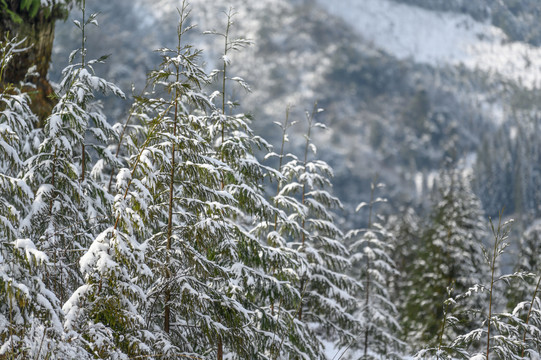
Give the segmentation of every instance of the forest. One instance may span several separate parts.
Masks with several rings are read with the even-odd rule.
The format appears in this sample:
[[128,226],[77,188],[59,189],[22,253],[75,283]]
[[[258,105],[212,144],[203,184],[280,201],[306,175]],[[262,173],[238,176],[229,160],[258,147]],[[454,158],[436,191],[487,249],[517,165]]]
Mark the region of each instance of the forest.
[[[440,88],[413,87],[410,76],[419,84],[438,77],[447,89],[454,89],[470,75],[470,92],[493,91],[491,80],[469,70],[439,70],[413,65],[367,50],[362,56],[367,65],[351,69],[360,50],[334,44],[333,62],[318,58],[326,69],[316,67],[313,74],[323,74],[312,90],[294,97],[304,103],[288,103],[283,94],[266,99],[250,71],[274,74],[292,69],[263,68],[238,56],[256,46],[253,39],[242,35],[242,10],[227,6],[219,14],[221,28],[201,29],[196,23],[198,3],[174,2],[175,35],[140,58],[157,60],[150,71],[135,72],[134,57],[125,56],[125,65],[111,65],[115,53],[92,56],[87,46],[124,34],[101,33],[101,16],[84,0],[0,0],[0,359],[338,359],[537,359],[541,358],[540,239],[539,202],[539,120],[529,106],[537,101],[537,91],[507,85],[505,101],[515,104],[510,122],[496,128],[466,100],[468,94],[450,96]],[[358,109],[343,105],[359,95],[381,99],[396,116],[380,121],[384,109],[377,102],[364,109],[365,122],[340,123],[333,114],[344,109],[348,117]],[[57,38],[72,45],[62,70],[49,68],[56,20],[68,18],[69,35],[57,31]],[[498,6],[493,20],[507,23],[508,34],[517,34],[518,22],[504,22],[506,12]],[[349,93],[339,91],[341,82],[324,82],[331,78],[360,83]],[[291,2],[273,8],[305,10],[310,1]],[[263,84],[270,95],[288,91],[285,84]],[[464,11],[485,20],[487,11],[469,5]],[[353,150],[343,155],[337,145],[345,138]],[[327,91],[340,99],[338,103],[317,97]],[[133,48],[117,50],[131,55],[144,50],[132,42]],[[199,38],[211,39],[212,49],[199,48]],[[120,74],[122,86],[102,74]],[[308,22],[295,32],[311,35]],[[477,157],[471,167],[465,163],[474,150]],[[453,2],[437,2],[436,7],[452,6]],[[487,136],[474,140],[475,129]],[[322,84],[329,85],[319,93],[313,90]],[[321,44],[334,43],[330,34]]]

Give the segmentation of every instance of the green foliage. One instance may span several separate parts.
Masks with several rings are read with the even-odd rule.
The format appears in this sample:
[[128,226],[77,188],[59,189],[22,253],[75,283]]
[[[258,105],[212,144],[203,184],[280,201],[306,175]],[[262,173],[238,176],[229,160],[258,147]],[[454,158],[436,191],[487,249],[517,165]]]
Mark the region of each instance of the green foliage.
[[[487,235],[483,219],[483,214],[479,201],[471,191],[468,180],[457,170],[450,170],[441,173],[438,184],[438,195],[433,201],[430,221],[422,232],[420,240],[412,261],[406,270],[407,276],[405,287],[407,294],[404,322],[405,337],[411,339],[413,343],[435,345],[438,341],[433,335],[439,331],[444,314],[443,301],[448,298],[447,288],[452,286],[455,295],[465,292],[476,283],[482,283],[488,272],[481,249]],[[455,329],[448,327],[442,336],[446,339],[453,338]],[[462,303],[459,305],[467,308],[476,307],[478,303],[467,304]],[[465,322],[464,325],[457,323],[457,327],[471,327],[472,323]],[[473,302],[480,302],[479,298]]]
[[[18,88],[9,87],[0,93],[0,181],[1,188],[0,199],[0,322],[0,357],[8,359],[32,358],[36,359],[57,358],[70,358],[81,356],[82,349],[75,344],[64,341],[67,334],[63,331],[59,298],[50,290],[49,278],[44,274],[50,274],[53,268],[46,253],[40,249],[32,239],[22,237],[21,228],[22,222],[34,195],[34,191],[24,178],[26,163],[35,150],[32,144],[35,136],[38,141],[40,136],[30,130],[35,117],[30,110],[28,95],[21,93]],[[4,71],[11,58],[10,54],[20,50],[21,43],[13,39],[0,43],[0,74]]]
[[21,0],[18,9],[11,9],[6,1],[7,0],[0,0],[0,11],[5,12],[13,23],[20,24],[29,20],[35,19],[40,12],[45,18],[49,18],[53,13],[58,14],[60,17],[67,16],[67,9],[74,3],[78,4],[83,0],[64,0],[59,3],[52,1],[48,1],[46,5],[42,5],[42,0]]
[[17,13],[10,9],[8,7],[6,0],[0,0],[0,9],[8,14],[11,20],[16,23],[20,23],[23,21],[22,19]]
[[29,16],[32,18],[36,16],[41,5],[41,0],[21,0],[20,6],[20,10],[22,10],[28,12]]
[[[501,210],[497,227],[490,218],[490,226],[494,241],[492,251],[484,249],[485,259],[490,277],[485,282],[476,284],[469,288],[466,292],[451,296],[452,290],[447,291],[449,297],[444,303],[444,311],[445,315],[442,321],[438,338],[437,346],[424,349],[417,353],[415,358],[425,358],[430,355],[440,359],[462,358],[467,359],[489,359],[495,357],[503,359],[511,359],[538,358],[540,342],[538,301],[539,280],[530,300],[522,301],[510,312],[503,309],[499,294],[503,285],[512,285],[532,276],[532,273],[516,272],[512,274],[499,275],[497,263],[509,245],[508,240],[512,219],[503,223]],[[446,327],[452,326],[458,329],[465,329],[464,325],[457,327],[460,318],[463,323],[466,318],[472,329],[468,331],[459,330],[457,335],[452,338],[444,339],[443,335]],[[472,297],[477,297],[482,300],[477,303],[469,301],[468,306],[459,306]],[[462,314],[459,318],[453,314]]]
[[303,157],[300,159],[292,155],[287,156],[288,160],[282,167],[283,180],[280,184],[278,193],[275,197],[275,202],[289,214],[288,218],[294,221],[296,226],[286,222],[281,224],[280,232],[289,230],[289,246],[299,253],[301,264],[296,268],[297,278],[294,284],[301,295],[301,301],[297,309],[292,309],[293,316],[297,317],[294,323],[297,327],[306,327],[309,331],[302,339],[304,343],[292,343],[293,347],[304,356],[316,359],[323,358],[322,350],[322,341],[330,341],[338,347],[345,347],[355,341],[360,328],[360,321],[351,315],[358,304],[355,296],[361,285],[346,273],[350,269],[349,253],[344,243],[344,235],[336,224],[334,211],[341,208],[341,201],[330,193],[332,169],[325,161],[311,158],[318,152],[312,141],[313,130],[317,128],[325,128],[324,124],[315,121],[316,114],[322,111],[316,104],[311,112],[306,111],[306,121],[307,129]]
[[363,350],[363,359],[371,359],[378,355],[390,359],[397,359],[401,357],[401,350],[405,344],[399,339],[401,331],[398,318],[398,311],[389,291],[391,281],[399,275],[391,255],[394,251],[395,241],[394,235],[377,220],[376,207],[379,203],[384,203],[388,200],[376,196],[376,191],[384,186],[376,183],[375,178],[371,185],[371,193],[369,203],[362,202],[356,209],[368,208],[368,219],[367,228],[350,230],[346,235],[346,240],[349,244],[349,249],[351,253],[352,273],[363,286],[356,294],[359,300],[359,307],[353,314],[360,320],[361,326],[362,341],[357,341],[352,344],[351,348]]

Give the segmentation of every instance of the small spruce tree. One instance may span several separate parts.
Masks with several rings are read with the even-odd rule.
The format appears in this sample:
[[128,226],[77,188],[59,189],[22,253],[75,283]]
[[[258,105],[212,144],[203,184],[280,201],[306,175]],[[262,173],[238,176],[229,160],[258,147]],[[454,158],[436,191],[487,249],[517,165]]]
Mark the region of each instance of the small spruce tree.
[[[407,300],[405,319],[406,338],[413,339],[412,343],[434,345],[439,341],[434,335],[438,333],[443,316],[443,302],[447,297],[447,287],[453,287],[454,295],[466,292],[473,284],[482,283],[488,273],[482,250],[487,234],[483,220],[483,213],[479,202],[471,190],[467,179],[459,170],[446,170],[440,175],[438,183],[439,196],[435,198],[431,214],[431,222],[423,233],[420,241],[418,258],[411,261],[410,267],[407,271],[412,277],[406,282]],[[474,304],[460,303],[467,308],[477,308],[482,299],[472,298],[466,301],[478,302]],[[448,341],[456,335],[451,327],[447,327],[443,340]],[[466,321],[470,329],[478,326]],[[461,333],[468,329],[456,329]]]
[[[20,92],[18,88],[8,85],[0,93],[0,267],[0,358],[11,359],[31,358],[36,359],[85,358],[83,350],[68,341],[69,335],[63,331],[61,305],[58,299],[47,287],[44,280],[50,260],[44,252],[39,250],[34,242],[27,238],[20,238],[20,220],[28,210],[33,194],[30,188],[23,179],[25,156],[32,152],[30,128],[36,118],[30,109],[28,95]],[[24,51],[17,40],[7,38],[0,42],[0,79],[14,53]]]
[[352,349],[362,349],[362,359],[378,358],[382,356],[386,358],[399,358],[403,344],[399,338],[401,329],[399,324],[397,307],[395,306],[388,289],[392,278],[397,276],[398,272],[391,256],[394,244],[394,237],[386,228],[376,221],[375,207],[378,203],[387,202],[382,198],[375,198],[376,189],[384,186],[373,182],[371,185],[370,202],[362,203],[357,207],[357,212],[364,207],[368,207],[368,221],[366,229],[357,229],[349,231],[346,235],[350,250],[353,276],[359,280],[363,286],[362,292],[358,293],[359,307],[354,315],[358,317],[362,328],[362,341],[353,344]]
[[338,346],[346,346],[357,339],[360,326],[359,321],[350,313],[356,307],[357,301],[354,295],[360,286],[358,282],[345,274],[350,266],[349,253],[343,242],[343,233],[336,225],[333,209],[341,208],[341,202],[325,189],[331,186],[332,169],[322,160],[309,160],[310,151],[315,154],[317,150],[311,139],[312,130],[317,127],[326,128],[323,124],[314,121],[315,114],[321,111],[316,104],[312,112],[306,112],[308,129],[305,139],[303,159],[293,158],[284,165],[282,171],[287,181],[280,191],[278,201],[284,204],[290,211],[290,218],[297,222],[301,231],[291,235],[298,235],[288,244],[298,252],[304,261],[298,271],[299,280],[296,284],[301,295],[301,302],[296,314],[295,326],[307,326],[315,334],[310,338],[306,339],[301,348],[309,358],[323,358],[322,345],[323,340],[331,341]]

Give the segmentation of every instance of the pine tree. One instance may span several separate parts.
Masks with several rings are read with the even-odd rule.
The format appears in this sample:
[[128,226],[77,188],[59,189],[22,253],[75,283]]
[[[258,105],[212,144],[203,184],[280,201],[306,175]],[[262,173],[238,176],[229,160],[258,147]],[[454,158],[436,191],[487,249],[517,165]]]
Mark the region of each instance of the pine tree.
[[[541,276],[537,275],[537,279],[534,290],[530,293],[531,299],[527,299],[518,303],[513,310],[512,315],[521,319],[517,323],[522,326],[518,329],[522,334],[522,341],[520,347],[520,355],[522,359],[527,354],[532,359],[539,358],[541,354],[541,303],[539,296],[541,281]],[[519,273],[521,278],[527,275],[523,275]]]
[[[158,336],[157,347],[164,348],[164,355],[172,358],[179,355],[194,356],[208,356],[215,346],[221,330],[250,321],[233,309],[236,302],[213,287],[230,274],[214,262],[222,251],[220,240],[227,236],[229,230],[222,222],[223,212],[228,211],[232,202],[227,194],[213,190],[221,184],[218,169],[223,166],[211,158],[212,150],[208,135],[203,131],[206,119],[205,113],[212,104],[201,88],[210,80],[197,63],[200,51],[182,43],[183,35],[192,28],[186,25],[188,10],[185,4],[180,12],[177,49],[160,49],[163,61],[159,69],[150,75],[155,86],[163,86],[171,96],[169,100],[157,98],[140,99],[146,110],[142,115],[147,131],[138,176],[141,180],[141,184],[150,196],[148,229],[152,268],[155,276],[154,284],[149,290],[150,307],[149,317]],[[231,310],[229,321],[222,317]],[[230,337],[243,336],[230,331]]]
[[[25,147],[31,147],[28,143],[31,124],[35,119],[35,115],[30,111],[28,96],[11,85],[2,90],[0,101],[1,119],[1,149],[2,153],[0,163],[2,196],[0,200],[0,229],[2,237],[13,240],[18,236],[18,231],[21,208],[25,206],[33,195],[28,187],[19,177],[28,151]],[[0,43],[0,79],[2,78],[9,62],[13,60],[13,53],[25,50],[20,48],[21,44],[15,39],[6,39]]]
[[[389,231],[395,236],[395,244],[392,259],[396,266],[398,274],[393,277],[389,285],[388,290],[398,309],[400,315],[402,335],[409,333],[409,329],[405,328],[408,324],[404,321],[404,316],[407,306],[408,281],[417,274],[408,272],[414,268],[410,265],[417,257],[420,246],[420,241],[423,225],[419,216],[412,207],[406,207],[401,209],[395,214],[390,215],[388,222]],[[402,336],[401,339],[408,344],[408,339]]]
[[534,358],[540,354],[541,339],[540,335],[541,327],[541,318],[539,294],[541,281],[539,260],[537,254],[537,249],[539,244],[540,234],[539,221],[534,221],[524,232],[521,237],[517,262],[514,270],[516,274],[521,274],[521,278],[511,282],[506,290],[506,297],[508,301],[508,307],[513,308],[512,313],[516,316],[520,317],[524,322],[525,327],[522,331],[523,350],[521,352],[521,356],[528,354],[530,358]]
[[538,273],[541,264],[539,261],[537,254],[537,247],[538,247],[541,234],[540,222],[537,220],[532,223],[521,235],[519,239],[519,244],[514,267],[514,272],[528,273],[533,274],[523,282],[519,282],[519,281],[511,283],[506,292],[506,297],[509,307],[513,307],[514,306],[528,297],[533,293],[536,285],[534,274]]
[[266,266],[275,282],[270,296],[260,298],[261,308],[265,315],[268,331],[272,332],[272,341],[264,348],[264,353],[269,353],[271,359],[276,359],[285,357],[296,358],[317,358],[320,350],[320,345],[312,340],[314,336],[311,329],[297,319],[302,294],[293,286],[299,283],[298,269],[306,268],[308,264],[305,257],[289,245],[292,239],[297,239],[301,237],[304,231],[294,214],[287,216],[291,211],[302,207],[296,198],[288,195],[281,190],[287,189],[290,179],[282,173],[287,160],[296,160],[295,156],[285,153],[285,144],[289,142],[287,130],[297,122],[289,122],[289,106],[283,123],[276,122],[282,133],[282,140],[279,154],[272,152],[266,155],[266,159],[274,159],[278,160],[276,179],[276,188],[273,199],[273,204],[281,211],[275,214],[273,219],[263,220],[255,227],[253,232],[266,234],[266,244],[270,247],[271,255],[266,261]]
[[[17,88],[8,85],[0,94],[0,267],[0,344],[0,357],[7,359],[29,358],[38,359],[50,358],[55,359],[80,357],[84,356],[82,349],[66,340],[70,337],[63,331],[59,299],[47,287],[42,279],[48,268],[49,259],[45,253],[39,250],[31,239],[20,238],[19,224],[33,196],[32,191],[23,178],[23,173],[25,157],[32,151],[32,146],[28,143],[32,138],[31,128],[36,118],[30,109],[28,95],[20,92]],[[25,51],[19,47],[23,44],[15,39],[8,39],[0,43],[0,79],[12,57],[13,53]]]
[[298,304],[299,292],[292,285],[291,281],[296,278],[293,268],[299,266],[298,254],[287,248],[282,225],[292,222],[285,218],[284,212],[277,209],[281,205],[275,202],[275,207],[265,199],[262,183],[265,176],[282,176],[271,169],[261,165],[255,156],[255,151],[268,152],[269,146],[263,138],[254,135],[250,127],[251,117],[237,111],[239,103],[231,97],[229,89],[237,85],[249,92],[249,88],[242,78],[232,77],[228,73],[228,68],[232,59],[232,53],[248,45],[250,40],[234,38],[231,34],[234,13],[231,9],[227,15],[226,31],[222,33],[211,32],[224,38],[223,68],[214,73],[221,82],[221,88],[216,99],[220,100],[212,117],[213,122],[209,128],[214,140],[217,159],[224,162],[231,172],[222,172],[221,187],[236,199],[236,214],[228,219],[235,227],[234,244],[240,251],[238,261],[243,263],[242,269],[238,264],[234,264],[235,282],[242,285],[245,295],[242,299],[244,306],[249,309],[256,308],[256,338],[258,356],[270,356],[275,358],[281,354],[288,354],[292,356],[303,351],[297,345],[305,346],[306,331],[295,323],[292,309]]
[[[148,215],[143,217],[147,230],[149,259],[154,275],[148,292],[149,306],[147,317],[150,327],[156,335],[155,347],[162,350],[162,356],[173,358],[180,356],[215,356],[222,359],[225,351],[238,358],[256,357],[263,338],[268,337],[267,333],[258,330],[259,322],[254,301],[255,293],[264,294],[265,283],[274,280],[256,267],[261,266],[267,253],[250,231],[250,216],[259,216],[269,206],[260,193],[256,179],[264,168],[256,162],[252,152],[253,136],[242,115],[231,116],[223,114],[212,102],[213,98],[206,95],[203,88],[211,79],[197,63],[201,52],[183,43],[185,33],[193,27],[186,26],[189,11],[185,3],[180,10],[177,49],[160,49],[163,60],[160,68],[150,75],[156,92],[164,90],[171,95],[167,101],[152,94],[138,100],[144,110],[139,116],[145,129],[137,167],[133,175],[149,198]],[[227,140],[214,147],[216,138]],[[246,215],[245,210],[253,211]]]
[[361,285],[345,274],[350,265],[348,251],[343,242],[343,235],[334,222],[335,216],[331,210],[342,207],[340,201],[324,188],[331,186],[332,169],[322,160],[309,160],[309,151],[316,153],[317,149],[312,142],[311,133],[315,127],[325,127],[321,123],[314,122],[314,115],[321,110],[314,106],[314,110],[306,115],[308,129],[306,137],[303,159],[294,158],[283,165],[283,173],[287,181],[280,191],[278,199],[291,213],[290,217],[299,223],[300,231],[289,245],[299,252],[305,263],[298,270],[299,281],[296,285],[301,295],[301,303],[297,312],[296,326],[309,326],[315,333],[310,339],[306,339],[303,350],[309,358],[323,358],[321,342],[326,339],[343,347],[356,340],[360,324],[350,313],[356,306],[357,300],[353,295]]
[[[415,339],[412,343],[435,345],[438,340],[433,336],[438,332],[443,316],[443,302],[448,298],[447,287],[455,289],[453,295],[464,293],[474,284],[483,282],[487,272],[481,248],[486,235],[480,203],[471,191],[467,180],[459,170],[447,170],[440,175],[438,184],[439,196],[435,199],[432,210],[431,223],[422,235],[418,258],[411,262],[411,268],[407,272],[413,276],[406,284],[408,290],[405,320],[406,337]],[[449,332],[443,335],[446,342],[453,337],[453,329],[447,328]],[[462,304],[467,308],[477,308],[476,304]]]
[[[474,284],[465,292],[452,296],[453,288],[448,289],[449,298],[444,302],[444,316],[442,320],[437,343],[435,347],[424,349],[418,352],[415,357],[420,359],[432,355],[439,359],[453,359],[457,357],[473,359],[488,359],[494,357],[505,359],[523,359],[525,351],[524,340],[528,335],[539,334],[539,330],[528,326],[528,320],[525,321],[519,317],[519,312],[525,305],[521,305],[511,313],[498,309],[501,305],[497,302],[499,292],[502,288],[497,284],[503,282],[508,283],[523,278],[524,274],[520,273],[505,275],[498,275],[498,265],[499,259],[509,245],[507,241],[510,230],[510,221],[502,223],[503,210],[500,215],[497,227],[490,221],[494,242],[492,251],[484,249],[486,263],[488,267],[489,275],[487,282]],[[459,329],[468,329],[453,338],[444,339],[444,334],[449,326],[456,326],[459,321],[464,321],[465,318],[469,323]],[[455,316],[451,313],[458,314],[463,312],[471,316]],[[471,301],[471,298],[481,298],[480,302]],[[535,351],[529,354],[535,355]]]
[[357,229],[349,231],[346,235],[346,239],[350,244],[351,259],[353,274],[363,285],[363,290],[359,294],[359,310],[354,314],[362,325],[362,341],[352,347],[363,349],[362,357],[367,359],[380,357],[391,358],[400,358],[400,348],[404,345],[399,339],[400,328],[397,309],[388,290],[391,279],[397,276],[398,272],[394,263],[390,256],[394,248],[394,236],[383,226],[376,221],[375,206],[379,203],[387,201],[382,198],[375,198],[376,189],[384,186],[373,182],[371,186],[370,202],[362,203],[357,207],[357,211],[366,206],[368,207],[368,221],[366,229]]
[[[127,302],[118,301],[116,294],[132,291],[131,279],[118,264],[138,256],[137,249],[131,249],[123,243],[122,236],[115,233],[109,228],[102,233],[112,213],[112,198],[106,191],[99,177],[102,161],[115,161],[107,149],[106,144],[115,134],[95,99],[95,92],[112,93],[123,98],[123,93],[114,85],[94,75],[93,66],[103,60],[86,60],[85,27],[97,23],[95,13],[85,18],[85,9],[83,0],[83,20],[74,22],[81,31],[82,46],[70,55],[70,64],[64,69],[57,102],[51,115],[47,118],[38,152],[27,161],[25,179],[35,190],[36,194],[31,208],[22,225],[22,232],[39,244],[52,263],[47,272],[46,284],[50,286],[62,304],[66,317],[64,325],[71,338],[71,342],[98,357],[114,356],[118,346],[132,347],[134,343],[128,330],[115,327],[125,319],[122,313],[107,312],[112,308],[133,310]],[[78,52],[82,61],[73,63]],[[144,268],[138,268],[133,273],[144,273]],[[110,234],[117,241],[107,241]],[[98,162],[93,157],[103,160]]]
[[512,220],[504,223],[502,221],[503,210],[500,214],[497,227],[490,221],[494,242],[492,251],[485,250],[486,260],[490,274],[489,280],[485,283],[477,283],[465,292],[456,297],[456,304],[472,297],[478,297],[486,293],[483,297],[484,302],[476,306],[469,306],[463,311],[481,314],[482,321],[477,327],[466,333],[461,334],[454,339],[449,347],[453,350],[463,349],[461,352],[463,356],[470,358],[488,359],[493,356],[506,359],[523,359],[523,351],[522,336],[526,328],[525,322],[518,316],[518,312],[510,313],[498,310],[497,294],[500,290],[496,283],[504,281],[508,283],[524,276],[519,273],[507,275],[498,275],[498,264],[499,259],[509,245],[507,241]]
[[[60,87],[58,103],[46,121],[38,153],[26,161],[25,179],[32,187],[36,194],[31,208],[23,223],[23,233],[38,242],[54,263],[54,268],[48,276],[48,282],[61,301],[66,301],[75,287],[81,284],[81,278],[76,267],[81,251],[87,249],[96,234],[104,228],[99,224],[108,218],[112,199],[101,185],[90,175],[96,173],[98,169],[93,168],[96,161],[90,156],[95,155],[100,158],[115,161],[105,147],[106,142],[115,135],[95,99],[95,92],[112,93],[122,97],[123,93],[113,84],[93,75],[93,66],[102,60],[85,60],[86,50],[84,46],[84,27],[90,24],[97,24],[95,13],[81,23],[76,22],[82,33],[82,48],[73,52],[70,58],[71,63],[64,70]],[[72,63],[78,51],[81,56],[81,63]]]
[[118,193],[112,205],[113,223],[99,234],[95,238],[79,262],[81,272],[84,277],[84,283],[75,290],[63,307],[66,316],[64,325],[67,330],[79,334],[77,340],[95,358],[107,359],[112,358],[125,359],[137,356],[145,356],[150,359],[155,352],[152,347],[156,335],[147,330],[144,314],[147,304],[147,298],[144,287],[152,277],[152,272],[145,262],[147,243],[140,243],[139,239],[146,235],[145,218],[150,215],[147,206],[149,198],[138,180],[133,177],[142,152],[134,154],[131,169],[122,168],[117,176],[116,189]]

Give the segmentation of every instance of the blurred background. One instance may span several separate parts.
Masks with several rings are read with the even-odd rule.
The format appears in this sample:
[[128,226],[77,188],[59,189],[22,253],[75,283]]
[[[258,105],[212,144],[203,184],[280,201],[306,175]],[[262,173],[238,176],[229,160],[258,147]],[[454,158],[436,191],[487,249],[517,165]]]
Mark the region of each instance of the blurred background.
[[[345,204],[344,221],[351,223],[354,206],[369,198],[370,183],[376,175],[386,186],[385,195],[389,201],[386,212],[398,214],[411,208],[421,215],[428,211],[435,182],[441,169],[458,169],[471,179],[473,190],[480,200],[487,216],[495,217],[501,209],[519,220],[514,230],[519,231],[540,216],[541,192],[540,92],[541,68],[541,3],[536,0],[332,0],[192,0],[190,22],[196,26],[186,41],[203,50],[202,58],[208,71],[221,64],[222,39],[202,32],[209,30],[224,31],[226,23],[225,13],[231,6],[236,13],[231,36],[251,39],[254,45],[233,54],[230,74],[241,77],[251,86],[251,92],[236,89],[234,95],[240,101],[243,111],[254,114],[254,130],[275,145],[281,139],[280,129],[272,122],[284,120],[287,106],[291,106],[290,120],[297,120],[288,150],[294,153],[303,141],[305,110],[311,111],[315,101],[326,110],[316,116],[330,129],[314,135],[319,157],[331,164],[335,171],[334,192]],[[95,67],[100,75],[117,84],[129,95],[134,87],[136,94],[144,88],[146,74],[161,62],[154,49],[175,46],[179,1],[167,0],[87,0],[87,12],[99,12],[99,28],[89,28],[87,45],[91,58],[111,54],[105,65]],[[71,51],[80,45],[80,37],[71,21],[82,16],[75,8],[67,21],[57,23],[50,80],[57,81]],[[123,121],[131,102],[105,99],[105,111],[113,121]]]

